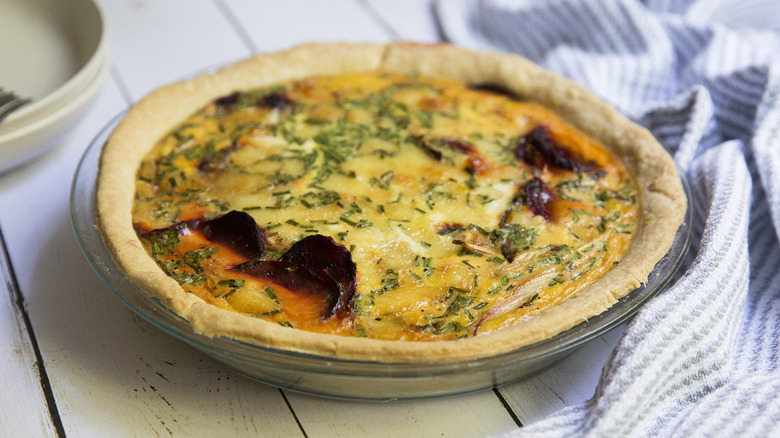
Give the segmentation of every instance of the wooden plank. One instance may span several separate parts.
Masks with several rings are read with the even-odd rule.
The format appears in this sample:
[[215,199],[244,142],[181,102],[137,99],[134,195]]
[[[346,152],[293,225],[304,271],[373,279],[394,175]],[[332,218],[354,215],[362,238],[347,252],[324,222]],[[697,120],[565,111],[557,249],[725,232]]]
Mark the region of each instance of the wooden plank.
[[[530,424],[568,405],[584,402],[593,396],[602,368],[624,328],[622,327],[587,344],[573,354],[547,369],[517,383],[506,385],[498,389],[507,403],[523,424]],[[432,1],[422,0],[363,0],[385,20],[398,39],[426,42],[435,42],[440,40],[435,19],[432,14]]]
[[[326,400],[287,392],[288,399],[308,436],[438,436],[469,436],[486,435],[511,430],[517,426],[493,392],[487,391],[480,394],[434,400],[381,404]],[[315,0],[298,0],[283,2],[247,2],[227,0],[228,5],[255,48],[260,51],[275,50],[310,41],[371,41],[386,42],[393,37],[364,6],[348,0],[323,2]],[[412,34],[416,25],[409,24],[405,29]],[[257,25],[257,17],[263,17],[263,26]],[[450,412],[459,412],[456,419]],[[307,14],[299,14],[300,10],[306,10]]]
[[68,185],[81,151],[94,135],[96,126],[101,126],[126,104],[117,87],[111,82],[87,117],[62,147],[35,164],[23,184],[4,188],[0,197],[3,224],[32,322],[56,399],[60,417],[68,436],[149,436],[171,434],[185,436],[252,436],[263,433],[279,436],[299,436],[300,431],[280,392],[274,388],[245,379],[138,318],[101,283],[80,253],[68,219]]
[[238,0],[223,0],[232,12],[235,20],[241,26],[253,45],[253,50],[260,52],[285,49],[295,45],[310,42],[388,42],[391,38],[372,18],[360,4],[353,0],[296,0],[253,2]]
[[[76,320],[85,317],[73,302],[54,307],[47,295],[62,288],[69,278],[73,290],[81,289],[80,277],[71,275],[73,271],[61,265],[49,268],[50,255],[64,260],[85,263],[71,240],[66,252],[57,246],[64,243],[60,238],[53,248],[48,246],[41,231],[50,229],[46,217],[67,218],[68,182],[80,152],[108,116],[119,111],[125,104],[121,96],[115,94],[116,105],[111,105],[97,125],[93,124],[87,136],[70,143],[76,149],[64,147],[12,175],[4,176],[3,183],[2,215],[23,274],[19,278],[50,284],[43,289],[37,284],[24,283],[32,319],[37,329],[44,355],[52,367],[54,392],[64,396],[59,405],[70,422],[68,430],[80,432],[78,422],[100,428],[101,421],[83,421],[68,414],[69,410],[82,415],[70,405],[86,393],[104,394],[103,389],[88,376],[74,375],[74,366],[63,350],[74,342],[53,342],[49,334],[64,334],[52,322],[57,321],[66,327],[73,324],[59,316],[71,309]],[[218,37],[198,29],[212,24],[220,15],[211,2],[193,2],[187,5],[187,13],[183,13],[179,2],[124,1],[105,3],[115,65],[128,81],[126,87],[136,98],[161,82],[177,78],[208,65],[248,54],[247,49],[229,28]],[[4,376],[14,376],[3,380],[3,398],[13,397],[13,403],[3,403],[0,418],[4,433],[14,431],[10,436],[41,436],[43,433],[23,433],[23,428],[32,426],[51,431],[45,401],[41,401],[40,390],[26,331],[21,331],[16,318],[3,318],[2,350],[10,360],[3,361]],[[111,344],[112,334],[95,325],[91,333],[96,344]],[[106,300],[114,300],[90,272],[78,272],[87,280],[87,286],[103,292]],[[118,407],[114,402],[90,407],[97,416]],[[59,230],[63,237],[72,235],[68,225],[63,223]],[[13,310],[2,299],[3,315]],[[34,268],[39,264],[47,267],[42,276]],[[231,36],[236,44],[225,44],[224,39]],[[124,347],[118,345],[105,351],[109,353]],[[124,416],[118,410],[107,417]],[[84,328],[80,325],[75,325],[75,332]],[[128,311],[118,306],[126,317]],[[92,354],[85,348],[85,358]],[[50,319],[41,314],[53,314]]]
[[297,394],[287,393],[287,397],[294,408],[308,437],[312,438],[323,437],[431,437],[435,436],[462,437],[491,436],[508,432],[517,428],[509,413],[504,409],[492,391],[486,391],[468,395],[416,401],[377,403],[330,400]]
[[[75,133],[51,154],[0,181],[0,219],[7,231],[30,312],[66,431],[75,436],[140,436],[177,434],[186,436],[251,435],[298,436],[302,435],[280,391],[245,379],[137,318],[103,287],[78,252],[67,217],[67,187],[80,152],[106,120],[125,106],[118,84],[112,82]],[[240,57],[252,50],[276,50],[307,41],[387,41],[396,37],[419,40],[431,36],[421,16],[404,23],[402,11],[385,2],[295,0],[290,2],[188,1],[185,15],[180,2],[154,2],[150,0],[124,0],[105,3],[111,29],[116,74],[123,81],[126,94],[134,100],[160,83],[181,77],[205,66]],[[285,393],[307,436],[354,436],[411,435],[482,436],[511,431],[517,426],[491,391],[478,394],[434,400],[384,404],[343,402]],[[502,388],[500,392],[524,422],[532,422],[565,404],[583,401],[592,395],[602,363],[611,348],[603,341],[594,341],[564,362],[525,381]],[[390,34],[367,7],[373,8],[394,30]],[[403,8],[422,8],[408,0],[403,0]],[[1,435],[10,429],[0,420]]]
[[363,0],[380,18],[390,28],[395,39],[431,43],[440,41],[435,18],[432,13],[433,2],[429,0]]
[[164,83],[180,79],[210,67],[248,56],[249,49],[234,30],[223,12],[211,1],[185,1],[122,0],[103,2],[107,17],[116,70],[127,90],[134,99],[138,99],[149,91]]
[[[50,418],[47,404],[39,378],[36,356],[31,345],[31,339],[17,303],[17,297],[12,289],[13,282],[12,272],[4,270],[4,266],[0,266],[0,279],[3,283],[0,292],[0,354],[4,358],[0,363],[0,403],[3,407],[0,411],[1,436],[54,436],[56,430]],[[5,252],[0,247],[0,258],[5,259]]]
[[584,402],[594,396],[602,369],[617,342],[626,328],[622,325],[610,332],[587,343],[571,355],[554,365],[522,381],[504,386],[498,389],[509,405],[524,425],[533,423],[566,406]]
[[[245,379],[140,320],[107,291],[80,256],[67,221],[68,183],[50,187],[52,181],[69,181],[81,150],[108,118],[126,105],[118,88],[109,86],[107,93],[82,123],[88,128],[73,135],[66,146],[32,166],[25,181],[17,181],[0,201],[0,205],[16,206],[6,222],[13,231],[12,252],[20,258],[24,289],[42,350],[46,359],[61,417],[67,432],[76,436],[143,436],[176,434],[190,436],[253,436],[260,434],[295,436],[302,434],[279,390]],[[116,71],[127,82],[124,88],[133,100],[162,82],[174,79],[208,65],[246,55],[249,51],[212,2],[189,2],[186,15],[174,2],[141,2],[125,1],[106,4]],[[56,294],[59,290],[82,292],[76,295]],[[46,223],[44,218],[62,218],[62,222]],[[38,265],[48,267],[42,274],[35,271]]]

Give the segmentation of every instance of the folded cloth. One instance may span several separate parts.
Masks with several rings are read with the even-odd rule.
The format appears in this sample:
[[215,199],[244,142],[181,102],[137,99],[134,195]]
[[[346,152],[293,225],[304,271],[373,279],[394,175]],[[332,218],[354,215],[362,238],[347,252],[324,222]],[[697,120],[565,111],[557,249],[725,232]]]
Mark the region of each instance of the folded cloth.
[[509,436],[780,436],[780,196],[780,63],[780,3],[773,0],[558,0],[547,1],[440,0],[435,9],[445,40],[464,46],[515,52],[589,87],[634,120],[650,129],[672,154],[691,185],[694,241],[680,277],[669,289],[643,307],[628,327],[606,364],[594,397],[582,404],[569,407],[513,432]]

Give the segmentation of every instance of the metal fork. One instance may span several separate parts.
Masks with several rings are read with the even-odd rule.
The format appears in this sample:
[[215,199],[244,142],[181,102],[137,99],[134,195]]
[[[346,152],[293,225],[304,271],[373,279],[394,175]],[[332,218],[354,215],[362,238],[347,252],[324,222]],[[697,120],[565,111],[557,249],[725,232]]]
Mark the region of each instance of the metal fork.
[[11,113],[31,101],[31,99],[20,97],[11,91],[7,91],[0,87],[0,123]]

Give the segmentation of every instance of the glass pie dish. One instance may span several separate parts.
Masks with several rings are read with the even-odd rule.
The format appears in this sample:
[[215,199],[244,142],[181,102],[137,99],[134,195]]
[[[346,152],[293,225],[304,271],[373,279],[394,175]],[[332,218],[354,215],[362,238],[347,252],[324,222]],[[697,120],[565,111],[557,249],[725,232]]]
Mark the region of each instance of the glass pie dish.
[[110,134],[125,114],[121,113],[99,132],[86,151],[76,171],[71,192],[71,218],[80,247],[94,270],[111,291],[135,312],[165,332],[187,343],[216,360],[255,380],[282,388],[305,393],[331,397],[368,400],[413,399],[467,393],[490,388],[518,380],[565,357],[587,342],[607,332],[633,316],[641,306],[664,289],[675,276],[682,264],[692,237],[690,191],[684,177],[682,182],[688,199],[688,209],[684,221],[676,233],[672,248],[657,264],[644,285],[631,292],[603,313],[546,340],[505,353],[478,359],[417,363],[400,363],[337,359],[269,348],[225,337],[208,337],[195,332],[187,321],[171,311],[128,279],[114,263],[96,225],[95,208],[96,182],[101,151]]

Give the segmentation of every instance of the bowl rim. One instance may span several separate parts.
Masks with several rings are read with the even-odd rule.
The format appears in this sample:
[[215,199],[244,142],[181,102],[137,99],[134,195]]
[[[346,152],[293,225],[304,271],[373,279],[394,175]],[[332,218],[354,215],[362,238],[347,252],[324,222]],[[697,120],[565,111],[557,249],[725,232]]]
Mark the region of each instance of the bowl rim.
[[77,95],[74,99],[69,101],[55,111],[20,128],[0,136],[0,147],[4,145],[45,127],[60,120],[75,111],[87,102],[102,87],[104,80],[110,71],[111,63],[109,59],[105,58],[99,66],[98,70],[93,77]]
[[[59,112],[64,106],[70,106],[68,101],[63,101],[69,96],[76,96],[80,94],[91,85],[106,60],[108,52],[108,35],[104,10],[96,0],[81,0],[79,11],[73,13],[83,15],[81,11],[91,7],[97,16],[98,34],[98,40],[88,60],[83,64],[79,70],[58,87],[44,96],[31,102],[10,114],[3,122],[4,132],[0,132],[0,145],[9,137],[18,131],[22,131],[29,126],[49,117],[53,114]],[[52,111],[48,113],[44,110],[48,108]],[[68,4],[69,8],[77,5]],[[52,105],[57,109],[51,110]]]
[[68,120],[75,120],[74,117],[86,109],[90,102],[95,98],[102,88],[110,70],[111,62],[106,58],[93,79],[84,89],[65,105],[56,111],[22,128],[0,136],[0,175],[40,156],[53,147],[57,138],[69,131],[73,127],[65,124]]

